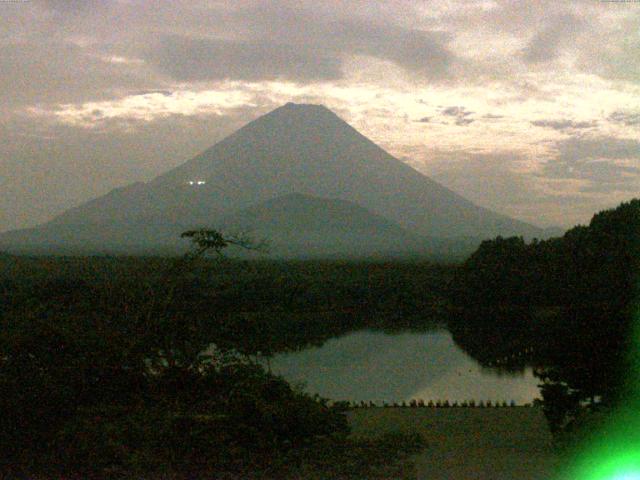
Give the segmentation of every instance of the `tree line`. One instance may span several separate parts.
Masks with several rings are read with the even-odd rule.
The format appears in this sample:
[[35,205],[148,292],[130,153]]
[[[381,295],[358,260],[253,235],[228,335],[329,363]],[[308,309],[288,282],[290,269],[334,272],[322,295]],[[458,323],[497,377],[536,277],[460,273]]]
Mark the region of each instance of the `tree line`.
[[39,271],[23,274],[34,282],[10,274],[16,266],[10,257],[3,259],[0,322],[0,472],[4,478],[302,478],[363,478],[423,448],[420,437],[394,434],[367,440],[351,439],[343,407],[306,393],[270,373],[251,357],[239,338],[219,336],[224,318],[213,308],[200,309],[183,286],[200,274],[197,269],[207,251],[219,252],[234,241],[213,230],[185,232],[195,242],[193,251],[181,258],[162,260],[162,269],[149,271],[146,259],[137,259],[139,270],[128,268],[113,281],[119,265],[110,265],[106,271],[89,262],[81,262],[70,276],[60,270],[58,260],[37,259]]
[[510,352],[525,351],[527,355],[514,359],[512,366],[534,365],[540,379],[544,407],[553,432],[568,428],[583,410],[617,405],[625,401],[638,359],[634,331],[637,305],[640,267],[640,199],[634,199],[615,208],[597,213],[587,226],[577,226],[566,232],[562,237],[527,243],[522,237],[502,238],[484,241],[459,270],[451,285],[451,298],[461,311],[448,322],[455,340],[486,365],[500,357],[509,358]]

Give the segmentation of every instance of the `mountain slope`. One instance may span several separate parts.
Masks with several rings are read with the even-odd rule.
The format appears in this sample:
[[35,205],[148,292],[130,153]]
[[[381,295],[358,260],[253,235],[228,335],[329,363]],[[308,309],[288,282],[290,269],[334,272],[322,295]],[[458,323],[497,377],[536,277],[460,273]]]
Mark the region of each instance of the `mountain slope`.
[[396,224],[353,203],[342,200],[321,198],[298,194],[292,194],[272,199],[250,207],[225,218],[216,226],[224,232],[248,232],[255,239],[268,239],[271,255],[300,257],[307,256],[367,256],[426,253],[426,244],[425,240],[404,230]]
[[124,239],[127,245],[154,246],[180,229],[213,224],[228,215],[269,199],[293,193],[351,201],[417,235],[436,237],[468,237],[483,238],[498,235],[542,236],[541,229],[477,206],[391,156],[323,106],[287,104],[257,119],[189,161],[147,183],[136,183],[71,209],[44,225],[21,233],[16,232],[0,236],[0,243],[11,244],[17,242],[62,245],[74,231],[96,246],[119,245]]

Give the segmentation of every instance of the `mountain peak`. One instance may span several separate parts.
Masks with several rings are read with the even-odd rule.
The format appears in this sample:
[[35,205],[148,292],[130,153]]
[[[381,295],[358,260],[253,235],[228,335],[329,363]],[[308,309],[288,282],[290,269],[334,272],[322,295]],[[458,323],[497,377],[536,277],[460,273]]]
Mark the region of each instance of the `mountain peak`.
[[327,107],[321,104],[301,103],[288,102],[280,107],[280,109],[313,110],[322,110],[331,111]]
[[281,148],[287,151],[280,151],[277,155],[281,158],[292,155],[297,156],[312,155],[308,148],[333,148],[340,143],[371,143],[332,111],[323,105],[315,104],[289,102],[262,116],[249,123],[232,135],[234,142],[249,144],[263,151],[267,150],[272,151],[277,148]]
[[283,116],[288,117],[293,117],[309,119],[318,118],[327,118],[331,117],[335,119],[339,119],[336,114],[325,106],[320,104],[298,103],[289,102],[272,111],[272,112],[266,115],[266,117],[279,117]]
[[[291,208],[298,203],[317,204],[308,197],[321,197],[322,209],[334,205],[339,212],[347,211],[335,199],[350,202],[392,222],[408,232],[429,237],[478,237],[522,235],[540,237],[542,230],[477,206],[390,155],[323,105],[288,103],[256,119],[187,162],[144,184],[128,186],[68,211],[27,235],[12,233],[11,242],[24,243],[31,238],[35,242],[64,245],[86,241],[121,244],[157,244],[177,236],[181,230],[210,225],[218,220],[273,198],[296,192],[308,196],[288,198],[285,203]],[[0,241],[9,241],[10,236],[1,236]],[[84,229],[86,237],[75,233]]]

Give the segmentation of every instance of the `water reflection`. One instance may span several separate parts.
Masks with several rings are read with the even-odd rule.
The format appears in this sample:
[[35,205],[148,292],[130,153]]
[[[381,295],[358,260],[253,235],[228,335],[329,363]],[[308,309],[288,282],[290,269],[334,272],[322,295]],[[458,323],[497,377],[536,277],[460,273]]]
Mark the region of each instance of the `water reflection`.
[[454,343],[449,332],[444,329],[425,333],[410,333],[392,334],[370,331],[360,331],[329,340],[322,346],[307,349],[299,352],[275,355],[270,362],[273,372],[282,375],[292,383],[304,383],[307,391],[336,400],[375,401],[400,402],[412,399],[462,401],[469,400],[514,401],[519,404],[528,403],[539,396],[536,379],[529,368],[517,373],[498,372],[481,367]]

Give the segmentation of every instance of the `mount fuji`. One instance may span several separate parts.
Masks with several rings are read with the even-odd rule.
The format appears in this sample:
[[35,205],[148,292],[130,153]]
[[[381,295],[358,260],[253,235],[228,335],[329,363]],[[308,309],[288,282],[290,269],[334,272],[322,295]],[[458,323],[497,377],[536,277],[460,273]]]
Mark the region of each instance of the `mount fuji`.
[[[145,183],[133,183],[71,209],[48,222],[30,229],[12,231],[0,235],[0,246],[10,251],[21,250],[75,251],[136,253],[180,247],[179,233],[185,230],[199,227],[234,228],[233,219],[240,219],[237,226],[251,230],[274,232],[286,224],[302,244],[309,226],[302,221],[295,205],[302,202],[322,213],[325,225],[332,224],[331,215],[342,215],[339,223],[342,230],[334,228],[326,236],[332,245],[342,245],[346,251],[357,251],[368,238],[387,238],[375,247],[381,252],[400,242],[400,251],[416,250],[421,238],[428,239],[477,241],[498,235],[545,236],[542,229],[476,205],[395,158],[353,128],[324,106],[289,103],[258,118],[185,163]],[[322,242],[321,225],[316,222],[314,226],[315,249]],[[353,225],[359,233],[349,237],[348,214],[353,214]],[[275,205],[279,209],[275,217],[265,214]],[[260,215],[249,215],[253,208],[260,210]],[[326,208],[318,208],[324,200]],[[337,239],[341,230],[344,238]]]

